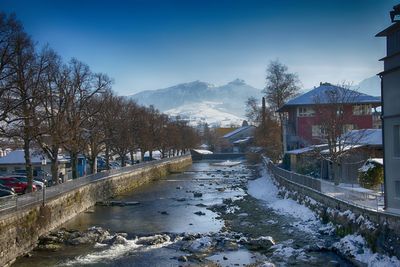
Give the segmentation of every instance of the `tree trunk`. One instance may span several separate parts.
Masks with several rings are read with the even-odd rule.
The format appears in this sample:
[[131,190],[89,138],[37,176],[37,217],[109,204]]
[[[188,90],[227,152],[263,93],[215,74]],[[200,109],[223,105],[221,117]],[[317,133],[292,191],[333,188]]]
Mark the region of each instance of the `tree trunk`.
[[108,170],[110,170],[110,153],[109,146],[110,145],[106,144],[105,154],[105,158],[106,168]]
[[[59,182],[59,175],[58,170],[59,172],[58,159],[58,153],[59,147],[57,146],[52,146],[51,151],[50,153],[47,153],[51,161],[51,174],[53,183],[58,184]],[[62,182],[64,182],[63,180]],[[49,155],[50,154],[52,155]]]
[[[28,182],[27,185],[27,192],[32,192],[33,188],[33,173],[31,160],[30,151],[30,142],[29,138],[25,138],[24,141],[24,152],[25,164]],[[25,132],[29,131],[26,128],[25,127]]]
[[151,148],[149,151],[149,160],[151,161],[153,159],[152,154],[153,152]]
[[141,150],[140,154],[141,152],[141,161],[143,162],[144,161],[144,157],[145,151],[144,153],[143,149],[139,149]]
[[[59,169],[58,162],[57,158],[52,158],[51,161],[51,170],[52,180],[54,184],[58,184],[59,182],[59,172],[58,174]],[[61,182],[63,182],[62,180]]]
[[130,155],[131,165],[135,164],[134,163],[134,155],[132,149],[129,153]]
[[120,154],[121,162],[121,167],[125,167],[126,165],[125,158],[125,154]]
[[89,166],[91,174],[93,174],[97,173],[97,156],[93,156],[93,155],[89,157]]
[[78,153],[76,152],[72,152],[70,153],[71,161],[72,175],[72,179],[77,179],[78,177]]

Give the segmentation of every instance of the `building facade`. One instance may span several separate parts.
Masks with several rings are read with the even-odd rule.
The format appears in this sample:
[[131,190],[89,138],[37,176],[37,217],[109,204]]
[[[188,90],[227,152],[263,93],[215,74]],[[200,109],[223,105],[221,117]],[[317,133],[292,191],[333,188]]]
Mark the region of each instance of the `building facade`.
[[340,95],[342,93],[343,97],[337,97],[336,100],[344,101],[346,103],[340,103],[342,107],[341,111],[346,119],[342,126],[342,133],[356,129],[363,129],[378,128],[381,126],[376,121],[377,112],[373,112],[381,103],[380,97],[376,97],[364,94],[348,89],[326,83],[322,83],[317,87],[310,91],[291,100],[278,110],[278,112],[285,113],[286,117],[284,128],[284,140],[286,150],[290,150],[323,143],[326,141],[324,137],[326,129],[321,122],[322,119],[320,113],[316,111],[321,109],[322,106],[336,105],[332,99],[327,99],[327,95],[335,94]]
[[398,18],[400,15],[400,4],[394,8],[391,14],[393,24],[384,30],[377,34],[377,37],[386,37],[387,49],[387,56],[381,59],[384,63],[384,71],[378,74],[381,78],[382,106],[383,134],[384,156],[385,197],[385,205],[387,210],[393,212],[400,213],[400,124],[400,38],[400,22]]

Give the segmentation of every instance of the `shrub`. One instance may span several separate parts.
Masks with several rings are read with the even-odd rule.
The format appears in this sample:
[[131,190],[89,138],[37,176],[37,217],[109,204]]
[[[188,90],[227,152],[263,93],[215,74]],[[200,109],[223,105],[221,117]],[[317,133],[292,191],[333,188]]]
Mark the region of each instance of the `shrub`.
[[371,161],[367,161],[359,170],[359,184],[365,188],[372,189],[377,189],[383,182],[383,166],[377,163]]

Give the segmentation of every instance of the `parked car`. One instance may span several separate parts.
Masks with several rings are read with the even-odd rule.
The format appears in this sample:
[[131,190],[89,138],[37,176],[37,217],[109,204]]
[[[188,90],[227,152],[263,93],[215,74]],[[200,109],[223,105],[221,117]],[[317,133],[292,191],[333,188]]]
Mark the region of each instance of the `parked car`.
[[5,186],[6,185],[2,185],[0,182],[0,188],[1,190],[5,190],[10,191],[15,194],[15,190],[13,188]]
[[15,195],[15,193],[9,190],[0,189],[0,198],[2,197],[6,197]]
[[[14,189],[17,194],[27,193],[27,188],[28,187],[27,183],[19,181],[18,179],[10,177],[0,177],[0,183],[3,185]],[[38,190],[37,189],[35,185],[32,185],[32,190],[34,191]]]
[[[33,175],[34,179],[47,179],[52,176],[47,172],[42,170],[33,170]],[[13,173],[13,174],[24,175],[22,176],[27,176],[27,171],[23,169],[19,170],[15,170]]]
[[[12,174],[14,175],[8,175],[7,177],[15,178],[22,182],[27,183],[28,183],[28,178],[26,176],[22,175],[18,175]],[[39,181],[38,182],[35,178],[33,181],[33,184],[38,188],[36,189],[40,190],[46,185],[43,182]]]

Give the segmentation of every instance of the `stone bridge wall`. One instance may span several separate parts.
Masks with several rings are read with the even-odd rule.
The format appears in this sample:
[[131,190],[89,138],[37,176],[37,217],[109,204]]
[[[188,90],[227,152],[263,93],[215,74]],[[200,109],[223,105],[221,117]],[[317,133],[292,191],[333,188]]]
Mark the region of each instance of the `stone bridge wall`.
[[20,256],[28,252],[34,248],[39,237],[58,227],[78,214],[84,211],[99,201],[103,201],[123,193],[131,191],[143,184],[156,180],[171,173],[181,171],[192,163],[191,156],[187,155],[156,164],[117,174],[98,180],[50,199],[47,199],[45,205],[38,204],[25,209],[17,210],[5,215],[0,218],[0,266],[7,265],[14,261],[16,257]]

